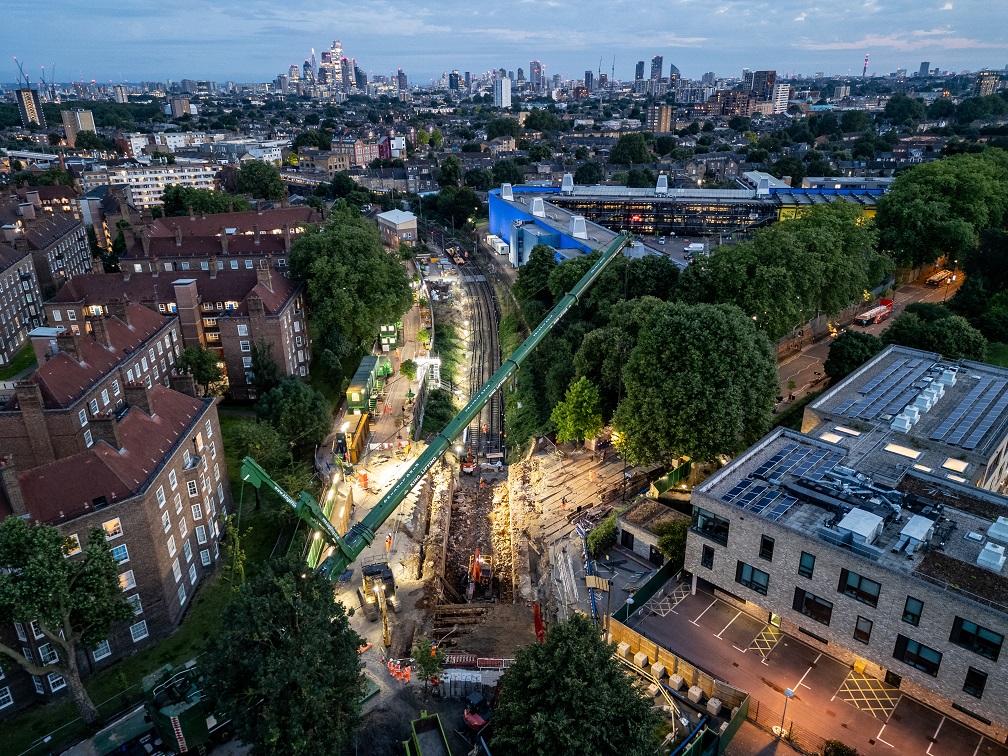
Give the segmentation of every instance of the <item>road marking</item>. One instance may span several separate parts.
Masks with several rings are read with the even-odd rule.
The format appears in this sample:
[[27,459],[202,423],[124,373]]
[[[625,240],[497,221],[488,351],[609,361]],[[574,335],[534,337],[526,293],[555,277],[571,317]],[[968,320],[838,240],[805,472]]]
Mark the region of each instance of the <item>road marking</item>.
[[887,724],[883,724],[876,738],[877,741],[882,743],[890,747],[895,747],[894,745],[882,739],[882,734],[886,728]]
[[810,686],[804,684],[804,680],[814,667],[810,666],[803,675],[795,687],[796,689],[799,687],[805,687],[810,690],[811,690]]
[[938,736],[946,718],[943,716],[940,722],[932,739],[927,748],[926,753],[928,756],[932,756],[931,752],[931,748],[936,740]]
[[693,620],[691,620],[691,623],[698,627],[698,620],[711,608],[717,603],[717,599],[714,599],[708,607],[697,617]]
[[744,652],[745,654],[747,649],[743,649],[738,647],[739,646],[734,646],[732,647],[744,654]]
[[733,622],[742,614],[740,609],[737,614],[733,618],[719,633],[714,636],[721,640],[723,632],[729,628]]
[[977,756],[978,753],[981,745],[982,745],[984,738],[982,735],[975,750],[973,754],[973,756]]
[[822,656],[822,653],[820,653],[813,662],[813,665],[818,664],[818,663]]

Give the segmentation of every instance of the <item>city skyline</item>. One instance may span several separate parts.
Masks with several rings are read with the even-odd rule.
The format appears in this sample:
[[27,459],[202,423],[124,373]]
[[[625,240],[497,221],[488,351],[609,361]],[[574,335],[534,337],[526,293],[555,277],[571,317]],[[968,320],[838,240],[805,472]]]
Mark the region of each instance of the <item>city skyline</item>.
[[923,59],[940,69],[954,72],[1008,64],[1008,7],[971,0],[930,0],[926,2],[865,0],[850,8],[826,9],[806,2],[787,6],[726,0],[712,5],[693,0],[677,0],[674,15],[656,7],[636,7],[622,0],[612,2],[612,19],[603,19],[584,0],[521,0],[516,6],[494,0],[470,12],[439,0],[421,6],[390,0],[364,7],[339,0],[322,10],[301,0],[293,0],[281,7],[260,1],[217,3],[213,8],[188,0],[168,6],[139,7],[117,0],[86,9],[63,4],[58,29],[38,24],[31,5],[17,0],[4,18],[9,31],[1,47],[10,69],[0,80],[15,81],[17,71],[11,57],[24,61],[33,81],[56,64],[56,81],[124,82],[189,79],[268,81],[337,38],[367,74],[387,75],[402,67],[412,83],[425,83],[455,69],[477,71],[526,68],[530,60],[541,60],[549,77],[558,72],[566,79],[579,79],[586,69],[611,72],[615,55],[616,79],[632,81],[636,62],[661,55],[691,79],[713,70],[720,76],[739,76],[743,67],[801,74],[860,75],[863,56],[870,53],[869,74],[884,74],[902,67],[913,73]]

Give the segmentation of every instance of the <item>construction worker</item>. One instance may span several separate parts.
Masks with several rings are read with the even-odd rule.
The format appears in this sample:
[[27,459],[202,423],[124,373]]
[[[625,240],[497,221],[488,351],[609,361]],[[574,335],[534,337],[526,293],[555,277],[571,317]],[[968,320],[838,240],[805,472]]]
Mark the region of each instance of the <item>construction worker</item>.
[[566,496],[562,497],[561,505],[562,509],[566,509],[566,507],[567,499]]
[[393,536],[390,531],[387,535],[385,542],[386,553],[389,553],[393,542]]
[[410,682],[411,672],[411,666],[406,666],[404,673],[403,682],[408,683]]

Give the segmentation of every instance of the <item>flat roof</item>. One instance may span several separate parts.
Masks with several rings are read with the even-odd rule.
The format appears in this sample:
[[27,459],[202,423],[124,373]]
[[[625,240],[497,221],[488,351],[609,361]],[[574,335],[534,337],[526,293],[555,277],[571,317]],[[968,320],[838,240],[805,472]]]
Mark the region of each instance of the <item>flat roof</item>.
[[377,215],[376,218],[392,224],[399,225],[416,221],[416,216],[411,212],[400,210],[390,210]]

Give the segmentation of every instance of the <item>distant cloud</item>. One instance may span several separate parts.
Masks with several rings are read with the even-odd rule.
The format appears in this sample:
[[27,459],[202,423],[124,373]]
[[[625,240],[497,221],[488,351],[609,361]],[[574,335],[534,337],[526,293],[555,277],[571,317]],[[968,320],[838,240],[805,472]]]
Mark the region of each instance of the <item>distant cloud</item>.
[[870,34],[856,40],[844,41],[823,42],[805,39],[797,43],[797,47],[804,50],[821,51],[859,50],[864,49],[881,48],[899,52],[910,52],[926,48],[938,50],[952,50],[976,48],[995,49],[1007,49],[1005,44],[990,43],[959,36],[953,36],[955,32],[945,29],[916,30],[906,34],[895,33],[887,35]]
[[941,8],[942,11],[948,11],[953,10],[953,3],[949,2],[946,2]]
[[799,15],[794,18],[795,23],[796,22],[801,22],[805,21],[807,17],[807,13],[802,11]]

